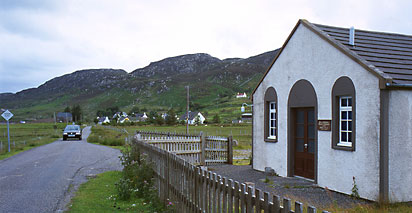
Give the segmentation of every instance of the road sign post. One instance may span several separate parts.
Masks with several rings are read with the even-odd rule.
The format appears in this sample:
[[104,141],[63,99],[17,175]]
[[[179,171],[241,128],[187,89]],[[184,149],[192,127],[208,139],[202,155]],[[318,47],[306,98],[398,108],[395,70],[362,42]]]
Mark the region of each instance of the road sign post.
[[6,110],[1,116],[7,121],[7,125],[8,141],[8,152],[12,151],[10,149],[10,140],[9,125],[9,121],[13,116],[13,114],[8,110]]
[[9,125],[9,120],[7,120],[7,125],[8,139],[8,152],[12,151],[10,149],[10,140]]

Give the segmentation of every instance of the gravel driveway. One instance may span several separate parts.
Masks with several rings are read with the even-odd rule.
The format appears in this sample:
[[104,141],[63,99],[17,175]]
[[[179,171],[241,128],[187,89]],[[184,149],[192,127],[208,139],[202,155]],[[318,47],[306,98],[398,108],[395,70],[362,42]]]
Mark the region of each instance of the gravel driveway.
[[268,176],[269,182],[265,182],[266,174],[262,172],[255,170],[250,166],[240,166],[224,164],[218,165],[208,166],[209,170],[213,171],[219,175],[227,177],[240,182],[240,183],[249,182],[255,183],[255,187],[264,191],[270,192],[281,197],[287,197],[316,207],[322,209],[336,205],[342,208],[348,208],[358,204],[372,204],[372,202],[361,199],[354,199],[347,195],[346,195],[321,188],[316,185],[311,181],[306,180],[294,177],[286,177]]
[[74,192],[80,184],[87,181],[87,175],[101,173],[110,170],[121,170],[121,164],[118,156],[122,153],[118,150],[85,142],[90,132],[90,127],[86,127],[83,131],[83,141],[76,140],[62,141],[61,139],[50,144],[35,148],[4,160],[0,161],[0,212],[61,212],[69,202]]

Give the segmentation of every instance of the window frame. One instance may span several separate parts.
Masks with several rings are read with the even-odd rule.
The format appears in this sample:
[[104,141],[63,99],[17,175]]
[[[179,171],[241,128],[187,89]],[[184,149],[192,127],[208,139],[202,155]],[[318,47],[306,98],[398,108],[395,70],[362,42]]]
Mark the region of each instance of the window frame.
[[[276,117],[277,110],[276,107],[276,102],[272,101],[271,101],[267,104],[269,104],[269,108],[268,113],[269,113],[268,122],[268,134],[267,139],[271,139],[276,140],[277,138],[277,134]],[[272,135],[272,129],[274,130]],[[273,105],[273,109],[272,107]],[[272,124],[273,122],[273,126]]]
[[[339,140],[337,144],[339,146],[352,147],[352,137],[349,138],[349,132],[351,136],[353,133],[352,125],[354,123],[351,115],[349,119],[349,112],[353,113],[352,108],[352,102],[350,107],[347,103],[346,105],[348,106],[342,106],[342,103],[343,99],[350,100],[348,99],[352,100],[352,96],[340,96],[339,99]],[[342,129],[342,124],[343,122],[347,122],[346,129]],[[346,135],[346,140],[342,140],[342,134],[345,133]],[[342,113],[343,115],[343,111],[347,113],[346,118],[343,118]],[[350,129],[349,127],[349,122],[351,127]]]
[[[348,151],[356,151],[356,93],[354,85],[352,81],[349,77],[344,76],[337,79],[334,84],[332,90],[332,143],[331,145],[333,149]],[[343,141],[342,143],[342,125],[342,120],[341,116],[342,110],[347,111],[352,110],[351,128],[352,126],[351,135],[351,140]],[[350,107],[347,106],[342,108],[341,105],[341,99],[351,97],[352,106]],[[343,121],[349,121],[348,119]],[[347,134],[348,137],[351,134]],[[349,130],[344,130],[347,132]],[[349,129],[349,126],[346,127]]]
[[[276,91],[273,87],[269,87],[266,91],[265,93],[264,102],[264,141],[267,142],[277,142],[278,140],[278,106],[277,95]],[[274,135],[271,135],[270,131],[271,129],[272,127],[274,130]],[[274,104],[274,109],[271,109],[271,104]],[[272,119],[274,121],[274,126],[271,125],[271,124]],[[272,113],[274,114],[274,118],[273,119],[271,117]]]

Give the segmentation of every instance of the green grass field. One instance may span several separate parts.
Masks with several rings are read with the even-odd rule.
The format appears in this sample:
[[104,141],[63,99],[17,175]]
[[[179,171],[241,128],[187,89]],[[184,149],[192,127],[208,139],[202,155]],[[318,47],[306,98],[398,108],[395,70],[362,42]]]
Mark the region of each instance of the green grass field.
[[[204,132],[206,135],[227,137],[232,135],[234,140],[238,141],[238,146],[235,146],[234,149],[251,149],[252,139],[252,124],[247,124],[225,125],[209,125],[189,126],[189,134],[200,134],[200,132]],[[131,126],[117,127],[126,129],[129,133],[133,133],[137,130],[146,131],[173,132],[182,133],[186,133],[186,126],[181,125],[171,126],[155,126],[149,125],[151,126]]]
[[61,138],[62,131],[66,125],[61,123],[57,124],[55,129],[54,123],[35,123],[31,124],[25,123],[27,124],[10,124],[10,142],[11,152],[8,151],[7,125],[3,124],[0,125],[0,160],[4,159],[16,154],[30,149],[35,147],[49,143]]
[[97,178],[89,180],[89,181],[81,185],[76,193],[75,197],[72,200],[68,212],[128,212],[152,212],[152,207],[141,199],[136,198],[132,198],[128,201],[124,201],[117,199],[117,192],[115,187],[115,183],[121,178],[122,173],[119,171],[110,171],[98,175]]

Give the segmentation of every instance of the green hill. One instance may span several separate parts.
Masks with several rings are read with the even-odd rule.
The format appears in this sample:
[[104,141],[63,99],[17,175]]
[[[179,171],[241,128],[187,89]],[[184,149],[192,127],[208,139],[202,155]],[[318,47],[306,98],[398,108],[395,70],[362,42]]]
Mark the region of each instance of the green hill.
[[190,87],[191,110],[198,110],[206,114],[207,118],[211,119],[215,113],[219,113],[223,120],[229,121],[240,116],[240,107],[243,102],[251,103],[249,99],[235,99],[236,92],[246,92],[249,96],[276,55],[277,50],[244,59],[236,58],[220,60],[207,54],[192,54],[173,57],[154,62],[143,68],[137,69],[130,73],[119,69],[102,69],[82,70],[51,79],[37,88],[33,88],[21,91],[15,94],[9,93],[0,94],[0,108],[9,109],[15,114],[14,120],[28,120],[49,119],[53,118],[53,112],[60,112],[67,106],[80,105],[83,111],[85,119],[91,120],[95,117],[97,110],[103,110],[109,107],[118,107],[122,110],[128,112],[135,106],[148,111],[166,111],[170,108],[174,108],[179,114],[186,109],[186,86]]

